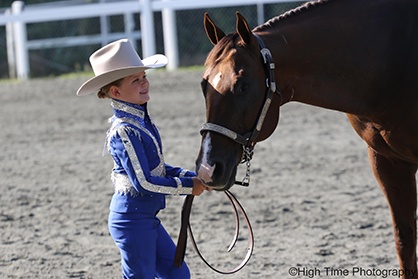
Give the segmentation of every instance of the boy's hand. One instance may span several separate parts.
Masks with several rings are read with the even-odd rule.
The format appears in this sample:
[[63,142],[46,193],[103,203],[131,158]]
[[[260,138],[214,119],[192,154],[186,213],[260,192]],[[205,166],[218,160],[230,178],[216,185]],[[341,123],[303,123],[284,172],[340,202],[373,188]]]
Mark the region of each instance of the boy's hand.
[[193,186],[192,195],[197,196],[198,196],[204,192],[202,191],[208,190],[206,191],[211,191],[214,189],[205,186],[202,181],[198,178],[197,177],[193,177]]

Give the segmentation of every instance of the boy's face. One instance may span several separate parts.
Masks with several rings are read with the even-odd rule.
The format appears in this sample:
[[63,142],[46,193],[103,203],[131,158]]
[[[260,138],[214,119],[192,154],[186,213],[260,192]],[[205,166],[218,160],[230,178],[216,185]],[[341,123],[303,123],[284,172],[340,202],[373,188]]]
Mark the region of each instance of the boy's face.
[[110,90],[113,98],[118,99],[122,101],[138,105],[141,105],[145,103],[150,100],[149,93],[149,83],[146,77],[145,71],[129,76],[125,77],[119,87],[112,86]]

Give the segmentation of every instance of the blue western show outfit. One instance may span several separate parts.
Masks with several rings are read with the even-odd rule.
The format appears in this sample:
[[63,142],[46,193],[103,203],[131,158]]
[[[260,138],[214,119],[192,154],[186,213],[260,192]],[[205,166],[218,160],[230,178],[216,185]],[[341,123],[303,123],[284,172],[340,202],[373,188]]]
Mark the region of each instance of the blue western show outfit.
[[143,279],[166,278],[190,278],[190,274],[186,263],[180,268],[173,267],[173,263],[176,246],[156,216],[158,211],[165,208],[165,195],[191,195],[193,184],[192,177],[197,174],[180,168],[175,168],[164,163],[161,140],[159,133],[148,114],[147,103],[141,106],[123,102],[118,100],[112,100],[113,111],[112,124],[107,134],[106,147],[114,160],[114,166],[111,178],[115,189],[110,205],[109,224],[110,234],[121,251],[123,278],[139,278]]

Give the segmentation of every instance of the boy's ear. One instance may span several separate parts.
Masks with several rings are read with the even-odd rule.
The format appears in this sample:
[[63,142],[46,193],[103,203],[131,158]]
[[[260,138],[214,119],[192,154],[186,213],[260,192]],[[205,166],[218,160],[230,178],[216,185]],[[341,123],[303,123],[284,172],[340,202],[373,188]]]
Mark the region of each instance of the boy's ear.
[[117,87],[115,86],[111,86],[109,90],[109,91],[111,95],[112,96],[116,97],[120,95],[120,94]]

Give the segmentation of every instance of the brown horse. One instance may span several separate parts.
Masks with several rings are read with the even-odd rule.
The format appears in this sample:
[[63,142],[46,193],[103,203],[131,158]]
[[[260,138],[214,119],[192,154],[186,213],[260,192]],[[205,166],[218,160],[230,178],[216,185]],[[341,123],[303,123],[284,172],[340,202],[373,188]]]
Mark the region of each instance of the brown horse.
[[[323,0],[309,3],[273,19],[251,31],[244,17],[238,13],[236,31],[227,35],[206,16],[204,21],[207,34],[214,47],[208,56],[202,86],[207,108],[207,122],[221,126],[243,135],[254,129],[266,96],[266,74],[258,40],[254,34],[258,35],[270,50],[275,66],[274,77],[282,95],[275,93],[256,142],[262,141],[271,135],[278,123],[279,107],[287,102],[294,101],[345,112],[355,130],[368,145],[369,160],[375,176],[389,204],[392,216],[396,247],[401,269],[405,271],[403,278],[417,278],[416,251],[416,214],[417,200],[415,175],[417,170],[418,156],[418,0],[382,0],[376,1],[354,0]],[[200,178],[209,186],[219,190],[229,189],[234,183],[237,167],[243,155],[243,146],[215,129],[203,130],[202,146],[196,163],[196,170]]]

